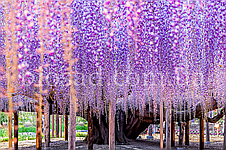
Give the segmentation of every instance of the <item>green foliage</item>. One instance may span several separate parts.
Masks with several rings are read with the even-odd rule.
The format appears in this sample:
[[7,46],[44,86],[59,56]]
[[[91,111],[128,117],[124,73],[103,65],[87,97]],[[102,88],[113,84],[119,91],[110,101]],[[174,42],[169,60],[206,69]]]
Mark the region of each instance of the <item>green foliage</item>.
[[[28,140],[32,140],[36,139],[36,136],[30,135],[18,135],[18,140],[21,141]],[[9,139],[9,137],[2,137],[4,138],[0,138],[0,142],[7,142]],[[44,138],[44,135],[41,137]]]
[[77,132],[76,135],[76,137],[86,137],[87,136],[87,132]]
[[77,130],[88,130],[88,126],[86,125],[82,126],[78,126],[77,124],[76,129]]
[[218,121],[220,123],[218,124],[223,124],[223,119],[222,118]]
[[19,141],[28,140],[28,137],[30,136],[24,135],[19,135],[18,138]]
[[29,140],[33,140],[37,138],[36,137],[35,135],[19,135],[18,137],[19,141]]
[[28,132],[32,132],[36,133],[36,127],[27,127],[21,126],[23,127],[19,128],[19,132],[18,130],[19,133]]
[[26,122],[30,122],[34,125],[36,125],[36,117],[37,117],[35,113],[31,112],[19,112],[19,116],[18,117],[19,121],[19,125],[22,125]]
[[4,122],[8,122],[8,118],[7,114],[6,116],[4,112],[0,112],[0,124],[3,124]]
[[2,137],[4,138],[0,137],[0,142],[7,142],[9,139],[9,137]]
[[8,135],[8,134],[5,129],[0,129],[0,137],[7,137]]
[[83,118],[79,116],[76,117],[76,122],[81,122],[85,124],[88,124],[87,120],[86,120]]
[[9,137],[5,137],[4,136],[3,141],[9,141]]

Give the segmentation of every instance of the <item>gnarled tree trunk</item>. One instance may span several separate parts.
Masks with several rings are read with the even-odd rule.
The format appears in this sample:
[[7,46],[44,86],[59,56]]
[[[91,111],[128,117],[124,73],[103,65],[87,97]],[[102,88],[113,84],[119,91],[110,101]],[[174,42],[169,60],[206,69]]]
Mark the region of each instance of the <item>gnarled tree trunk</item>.
[[[149,106],[147,105],[143,115],[141,118],[139,111],[135,111],[135,113],[132,113],[132,111],[128,110],[127,114],[128,112],[127,118],[124,111],[122,110],[117,110],[115,117],[115,136],[116,144],[126,143],[131,139],[136,139],[139,135],[142,132],[151,124],[158,124],[159,122],[160,113],[161,112],[157,111],[156,116],[156,121],[154,121],[153,107],[149,112]],[[105,116],[101,114],[100,121],[97,116],[93,116],[93,137],[94,143],[99,144],[108,144],[109,140],[109,123]],[[218,121],[219,119],[223,117],[224,113],[223,109],[218,115],[213,118],[208,118],[208,121],[213,123]],[[189,120],[189,113],[185,111],[185,112],[178,112],[177,117],[175,120],[179,120],[180,113],[184,117],[184,113],[186,113],[185,118],[183,117],[182,118],[181,122],[185,122]],[[197,104],[195,118],[200,118],[202,114],[202,109],[200,103],[198,106]],[[217,108],[216,102],[214,99],[212,102],[212,109],[210,110],[213,110]],[[194,114],[193,116],[192,114],[190,119],[194,119]],[[164,119],[165,121],[165,117],[164,115]]]

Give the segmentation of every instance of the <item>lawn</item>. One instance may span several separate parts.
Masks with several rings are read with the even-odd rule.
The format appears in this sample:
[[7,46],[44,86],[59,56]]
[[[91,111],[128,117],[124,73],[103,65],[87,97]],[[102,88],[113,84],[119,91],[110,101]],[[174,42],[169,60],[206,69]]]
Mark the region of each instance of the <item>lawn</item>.
[[[32,140],[36,138],[36,113],[30,112],[20,112],[19,115],[19,131],[18,129],[19,135],[18,134],[19,141],[28,140]],[[7,125],[0,127],[0,142],[7,141],[9,140],[8,133],[8,129]],[[79,125],[76,125],[76,130],[88,130],[88,122],[84,119],[81,117],[77,117],[77,119],[76,119],[78,123],[83,123],[83,126]],[[7,114],[0,112],[1,118],[0,117],[1,124],[8,124],[8,118]],[[87,136],[87,132],[77,132],[76,135],[76,137],[85,137]],[[50,130],[52,130],[52,114],[50,117]],[[62,121],[62,132],[64,133],[64,118]],[[54,134],[55,132],[55,118],[56,116],[54,114]],[[26,123],[30,123],[30,126],[26,126]],[[13,133],[13,137],[14,135],[14,129],[12,129]],[[50,132],[50,136],[52,137],[52,132]],[[60,128],[60,122],[59,124],[59,130]],[[41,136],[44,138],[44,135]],[[64,138],[64,134],[63,135]],[[43,118],[44,120],[44,117]]]

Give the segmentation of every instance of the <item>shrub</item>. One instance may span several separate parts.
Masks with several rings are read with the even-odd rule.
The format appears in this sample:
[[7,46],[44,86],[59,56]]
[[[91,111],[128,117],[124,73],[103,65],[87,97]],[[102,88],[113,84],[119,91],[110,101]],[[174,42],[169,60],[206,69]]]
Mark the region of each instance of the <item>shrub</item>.
[[86,124],[84,126],[86,131],[87,129],[88,131],[88,124]]
[[76,137],[86,137],[87,135],[86,131],[85,133],[83,132],[77,132],[76,135]]
[[5,129],[0,129],[0,137],[7,137],[8,135],[8,134]]
[[4,136],[3,141],[7,142],[5,141],[9,141],[9,137],[5,137]]
[[76,130],[88,130],[88,126],[86,125],[82,126],[76,126]]
[[36,133],[36,127],[23,127],[19,128],[19,132],[18,130],[19,133],[26,132],[32,132]]
[[[18,137],[19,142],[20,141],[29,140],[29,138],[30,136],[26,135],[22,135]],[[31,136],[31,137],[32,137],[33,136]]]
[[36,139],[36,137],[28,137],[28,140],[32,140]]
[[3,124],[4,122],[8,122],[8,118],[7,114],[6,116],[4,112],[0,112],[0,124]]

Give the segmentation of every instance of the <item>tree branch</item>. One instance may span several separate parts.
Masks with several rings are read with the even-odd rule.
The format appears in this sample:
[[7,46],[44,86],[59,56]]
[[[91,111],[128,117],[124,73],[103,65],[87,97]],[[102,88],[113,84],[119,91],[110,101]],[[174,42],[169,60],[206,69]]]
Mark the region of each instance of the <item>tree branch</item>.
[[221,110],[217,115],[212,118],[209,118],[208,116],[207,121],[211,123],[215,123],[219,120],[224,116],[225,112],[224,109],[225,111],[225,107],[222,109]]

